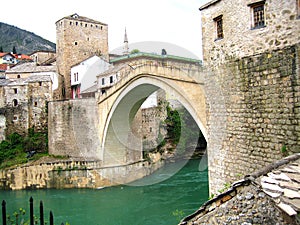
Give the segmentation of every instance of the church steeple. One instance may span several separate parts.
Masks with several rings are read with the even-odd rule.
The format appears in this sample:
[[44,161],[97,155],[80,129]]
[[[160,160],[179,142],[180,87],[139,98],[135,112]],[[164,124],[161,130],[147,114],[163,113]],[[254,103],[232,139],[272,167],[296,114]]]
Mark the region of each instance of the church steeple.
[[128,39],[127,35],[126,26],[125,28],[124,43],[123,55],[128,55],[129,53]]

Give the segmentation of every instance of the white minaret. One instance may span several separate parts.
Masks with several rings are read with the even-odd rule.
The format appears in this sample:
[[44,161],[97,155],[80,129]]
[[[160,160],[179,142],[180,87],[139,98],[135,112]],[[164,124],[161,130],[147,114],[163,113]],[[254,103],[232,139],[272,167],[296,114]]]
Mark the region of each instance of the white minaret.
[[128,39],[127,34],[126,27],[125,29],[124,42],[123,55],[128,55],[129,53]]

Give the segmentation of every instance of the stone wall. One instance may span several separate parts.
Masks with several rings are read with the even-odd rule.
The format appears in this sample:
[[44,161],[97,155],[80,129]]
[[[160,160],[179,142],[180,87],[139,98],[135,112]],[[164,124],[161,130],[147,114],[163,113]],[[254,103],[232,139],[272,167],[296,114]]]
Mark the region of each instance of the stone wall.
[[[265,26],[258,28],[253,28],[253,14],[251,4],[257,2],[262,2],[257,0],[219,0],[212,4],[200,8],[202,20],[202,26],[203,58],[205,64],[212,64],[214,65],[227,62],[225,61],[232,58],[239,58],[261,53],[272,50],[281,49],[286,46],[293,45],[300,42],[300,21],[297,9],[297,0],[287,0],[283,1],[277,0],[265,0],[264,11]],[[223,26],[223,38],[217,38],[216,23],[215,18],[222,16]]]
[[299,127],[300,119],[300,91],[299,60],[300,48],[299,44],[285,48],[230,61],[226,64],[214,68],[208,67],[206,87],[207,95],[209,123],[209,139],[208,143],[209,155],[210,185],[211,191],[215,193],[226,182],[231,182],[241,175],[252,172],[279,158],[300,151],[300,131]]
[[0,189],[17,190],[25,189],[62,188],[101,188],[121,184],[128,183],[146,176],[152,173],[163,165],[161,162],[154,164],[150,164],[147,162],[139,162],[116,167],[102,167],[101,162],[99,161],[85,161],[63,160],[53,160],[52,158],[51,162],[35,163],[31,165],[26,165],[12,169],[0,170]]
[[49,144],[49,153],[55,155],[65,155],[77,157],[100,159],[100,142],[97,127],[98,123],[97,112],[97,105],[95,99],[80,99],[65,101],[57,101],[49,103],[48,110],[49,115],[48,120],[49,124],[48,128]]
[[[299,102],[300,98],[299,89],[299,58],[300,28],[299,11],[297,11],[297,1],[293,0],[280,1],[276,0],[259,1],[255,0],[215,0],[200,7],[202,21],[203,55],[205,70],[205,90],[207,98],[207,111],[209,132],[208,147],[210,192],[215,193],[221,189],[224,183],[233,181],[239,176],[256,170],[275,160],[300,150],[299,109]],[[253,7],[258,4],[263,4],[264,10],[264,25],[257,27],[253,27]],[[217,23],[221,18],[222,24],[222,37],[217,37]]]

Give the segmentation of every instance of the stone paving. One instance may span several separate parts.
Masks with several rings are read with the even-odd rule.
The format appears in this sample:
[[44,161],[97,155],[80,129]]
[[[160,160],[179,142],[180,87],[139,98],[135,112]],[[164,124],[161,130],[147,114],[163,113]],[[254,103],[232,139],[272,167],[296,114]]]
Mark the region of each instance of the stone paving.
[[225,225],[229,224],[240,225],[252,225],[256,224],[271,225],[300,225],[300,153],[298,153],[269,165],[261,170],[246,177],[242,180],[235,183],[225,192],[208,201],[203,205],[193,214],[185,218],[181,221],[180,225],[193,225],[200,224],[205,225],[220,224]]

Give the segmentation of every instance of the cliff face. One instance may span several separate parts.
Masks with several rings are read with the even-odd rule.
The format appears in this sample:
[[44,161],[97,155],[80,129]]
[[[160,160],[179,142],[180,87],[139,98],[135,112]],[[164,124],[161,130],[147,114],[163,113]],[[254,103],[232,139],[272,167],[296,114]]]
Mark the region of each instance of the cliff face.
[[12,52],[14,47],[15,47],[17,53],[28,54],[38,50],[55,51],[55,44],[31,32],[21,29],[17,27],[0,22],[0,48],[2,47],[3,52]]

